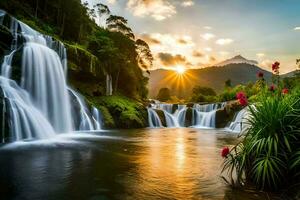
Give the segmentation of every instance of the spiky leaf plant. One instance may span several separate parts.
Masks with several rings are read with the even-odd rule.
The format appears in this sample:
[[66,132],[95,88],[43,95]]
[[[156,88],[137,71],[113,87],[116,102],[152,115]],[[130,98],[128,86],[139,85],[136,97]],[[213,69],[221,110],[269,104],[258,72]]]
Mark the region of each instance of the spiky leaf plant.
[[297,91],[292,94],[284,94],[263,95],[262,99],[257,103],[249,107],[248,123],[249,127],[246,131],[243,140],[233,148],[224,163],[223,171],[227,170],[232,179],[234,175],[238,183],[243,184],[246,182],[252,182],[260,189],[270,189],[274,190],[286,186],[287,184],[299,182],[300,168],[300,93]]

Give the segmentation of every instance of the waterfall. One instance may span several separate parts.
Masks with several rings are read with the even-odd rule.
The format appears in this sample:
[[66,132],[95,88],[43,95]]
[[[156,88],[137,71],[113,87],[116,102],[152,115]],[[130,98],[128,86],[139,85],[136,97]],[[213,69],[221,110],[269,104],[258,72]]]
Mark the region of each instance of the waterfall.
[[85,131],[90,130],[94,130],[94,125],[90,116],[89,111],[87,107],[83,98],[80,94],[79,94],[70,88],[69,89],[70,93],[75,97],[77,104],[78,102],[79,108],[79,129],[77,130]]
[[151,100],[154,104],[151,104],[151,111],[148,110],[149,123],[150,127],[157,127],[152,123],[156,120],[156,116],[159,119],[155,110],[159,110],[163,111],[166,122],[166,127],[186,127],[186,120],[187,110],[190,109],[192,110],[192,127],[201,128],[215,128],[216,118],[216,113],[218,109],[222,109],[226,106],[226,102],[221,103],[209,104],[199,105],[201,104],[194,104],[192,108],[188,108],[187,105],[183,105],[171,104],[161,103],[158,101]]
[[111,75],[107,74],[106,75],[106,96],[111,96],[113,91],[112,86],[112,79]]
[[246,127],[247,127],[245,122],[246,122],[248,114],[248,108],[246,107],[240,111],[236,114],[235,115],[233,120],[225,129],[229,130],[230,131],[235,133],[239,133],[246,129]]
[[102,125],[102,121],[103,121],[101,113],[97,108],[93,107],[92,110],[92,116],[94,124],[94,129],[97,130],[101,130],[102,128],[101,129]]
[[162,123],[158,115],[155,110],[151,108],[147,108],[148,115],[148,119],[149,127],[152,128],[158,127],[162,127]]
[[[91,113],[88,109],[82,97],[73,90],[69,89],[66,82],[67,68],[67,56],[66,49],[62,43],[54,40],[49,36],[43,35],[21,22],[10,16],[10,27],[8,27],[14,38],[11,45],[11,52],[5,56],[1,67],[0,86],[2,90],[5,104],[3,109],[9,113],[8,123],[10,128],[10,141],[14,141],[28,139],[37,139],[53,137],[58,133],[65,133],[78,130],[74,128],[74,119],[72,113],[72,107],[70,98],[70,94],[74,96],[80,108],[79,111],[80,118],[79,125],[79,130],[96,130],[101,129],[101,119],[99,110],[93,109]],[[12,73],[12,64],[14,57],[17,53],[22,55],[20,70],[21,72],[19,83],[11,79]],[[0,22],[2,25],[3,19],[6,13],[0,9]],[[25,38],[19,41],[18,38]]]
[[216,123],[216,113],[218,109],[223,109],[226,105],[225,101],[224,103],[207,104],[203,105],[198,104],[194,104],[193,109],[193,118],[192,122],[194,127],[207,128],[215,128],[216,126],[215,121]]

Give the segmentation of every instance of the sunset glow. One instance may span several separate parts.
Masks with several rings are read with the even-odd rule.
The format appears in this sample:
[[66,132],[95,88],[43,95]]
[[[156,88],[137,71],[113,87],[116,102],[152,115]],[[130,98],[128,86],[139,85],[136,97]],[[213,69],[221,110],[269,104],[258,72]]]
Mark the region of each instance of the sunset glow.
[[176,72],[181,75],[185,73],[186,69],[182,66],[177,66],[175,69]]

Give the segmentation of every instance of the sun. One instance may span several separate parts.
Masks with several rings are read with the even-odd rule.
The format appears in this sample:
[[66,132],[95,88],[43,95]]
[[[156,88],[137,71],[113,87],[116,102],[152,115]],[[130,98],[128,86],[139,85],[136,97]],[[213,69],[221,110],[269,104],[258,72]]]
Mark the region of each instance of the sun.
[[183,66],[177,66],[175,69],[176,72],[180,75],[184,74],[186,70]]

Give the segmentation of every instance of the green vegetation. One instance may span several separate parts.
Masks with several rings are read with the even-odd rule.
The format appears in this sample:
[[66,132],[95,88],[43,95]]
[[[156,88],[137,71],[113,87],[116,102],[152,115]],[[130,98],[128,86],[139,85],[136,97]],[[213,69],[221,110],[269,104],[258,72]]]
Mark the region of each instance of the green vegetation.
[[[17,0],[4,0],[0,2],[0,8],[6,11],[35,29],[64,42],[68,50],[69,74],[70,81],[76,89],[80,87],[83,82],[88,83],[86,76],[92,76],[90,84],[95,84],[95,79],[99,81],[92,88],[101,88],[96,93],[102,94],[105,87],[106,88],[104,75],[108,74],[112,75],[113,81],[113,88],[114,94],[121,94],[133,99],[146,99],[148,92],[146,86],[149,78],[144,77],[142,69],[147,70],[152,64],[153,58],[151,52],[147,43],[139,39],[135,41],[135,37],[132,31],[127,24],[127,20],[120,16],[111,15],[109,8],[105,5],[101,4],[90,5],[87,3],[81,4],[81,0],[70,0],[66,1],[58,0],[48,0],[44,1],[34,0],[25,1]],[[6,38],[10,36],[4,31],[5,26],[1,26],[0,31],[3,36],[4,33]],[[106,21],[105,28],[101,27],[100,22],[97,25],[96,19],[102,21]],[[3,45],[0,45],[0,54],[4,54]],[[84,91],[90,94],[96,91]],[[4,25],[10,23],[5,21]]]
[[190,101],[193,102],[213,102],[217,99],[215,98],[217,94],[216,93],[213,89],[208,87],[197,86],[193,88],[193,93]]
[[[94,105],[101,110],[105,120],[105,128],[132,128],[147,127],[145,110],[140,102],[146,99],[148,94],[146,86],[148,82],[148,78],[144,76],[143,70],[147,71],[152,65],[153,61],[153,57],[147,43],[140,39],[135,40],[135,37],[125,18],[111,14],[110,9],[105,5],[100,3],[93,5],[86,3],[82,4],[80,0],[47,0],[43,1],[37,0],[30,0],[26,1],[16,0],[4,0],[0,2],[0,8],[42,33],[49,35],[58,40],[62,41],[67,49],[68,57],[68,82],[86,98],[89,103]],[[0,26],[0,58],[4,55],[6,50],[10,49],[10,45],[12,37],[9,31],[6,27],[10,24],[9,20],[5,18],[3,26]],[[111,75],[113,87],[113,96],[109,97],[103,97],[106,92],[106,75]],[[14,67],[13,77],[18,80],[19,74],[18,67]],[[106,24],[100,24],[103,20]]]
[[142,128],[147,127],[147,119],[148,121],[147,111],[145,107],[142,103],[128,98],[124,96],[104,96],[100,97],[92,97],[87,100],[93,105],[100,108],[102,112],[104,119],[106,127],[113,128]]
[[[259,189],[268,190],[274,190],[285,189],[300,184],[300,150],[299,146],[300,142],[300,91],[299,84],[290,80],[297,80],[297,75],[281,81],[278,75],[279,64],[274,66],[276,71],[273,84],[278,84],[269,88],[261,85],[260,90],[255,97],[256,101],[254,105],[249,106],[249,110],[250,114],[248,120],[248,127],[243,136],[242,141],[232,148],[229,154],[225,156],[224,166],[223,171],[227,171],[230,175],[232,184],[242,185],[250,183],[255,184]],[[286,88],[286,83],[287,79],[291,83],[290,88]]]

